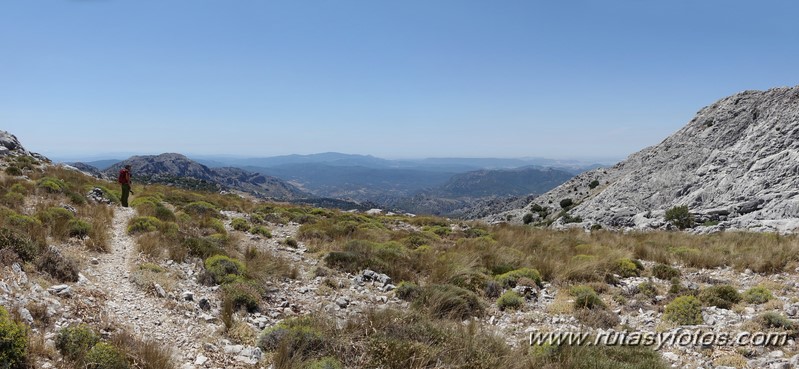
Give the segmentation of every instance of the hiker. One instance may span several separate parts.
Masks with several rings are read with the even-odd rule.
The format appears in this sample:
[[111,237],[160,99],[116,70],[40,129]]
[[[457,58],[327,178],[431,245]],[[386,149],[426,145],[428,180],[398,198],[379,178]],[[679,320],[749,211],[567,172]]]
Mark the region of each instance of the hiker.
[[131,188],[131,175],[130,171],[131,167],[130,165],[125,165],[123,169],[119,173],[118,181],[121,185],[122,189],[121,203],[123,207],[128,207],[128,202],[129,194],[132,193]]

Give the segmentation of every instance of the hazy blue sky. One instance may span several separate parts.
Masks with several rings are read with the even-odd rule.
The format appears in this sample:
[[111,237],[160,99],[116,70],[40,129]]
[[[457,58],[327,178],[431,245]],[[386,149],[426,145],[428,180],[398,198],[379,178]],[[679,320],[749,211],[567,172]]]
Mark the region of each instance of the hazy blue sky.
[[742,90],[799,85],[799,6],[796,1],[667,0],[569,1],[373,0],[279,1],[165,0],[91,1],[5,0],[0,3],[0,128],[16,134],[29,149],[53,156],[111,152],[217,154],[257,156],[334,151],[400,158],[435,156],[477,156],[579,158],[622,157],[660,141],[688,122],[696,111],[718,99]]

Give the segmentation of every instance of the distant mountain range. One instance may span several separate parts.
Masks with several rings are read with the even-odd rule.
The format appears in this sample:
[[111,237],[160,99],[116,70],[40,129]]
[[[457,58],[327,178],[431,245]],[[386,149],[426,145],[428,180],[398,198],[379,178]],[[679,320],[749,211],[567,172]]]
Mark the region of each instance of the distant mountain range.
[[[544,159],[460,158],[433,158],[413,160],[389,160],[367,155],[355,155],[330,152],[310,155],[293,155],[259,158],[203,157],[194,160],[179,154],[168,154],[132,157],[126,160],[99,160],[72,164],[87,173],[97,172],[93,167],[101,169],[105,175],[113,177],[124,164],[132,164],[134,173],[141,180],[154,183],[167,183],[190,188],[211,190],[234,189],[267,198],[290,201],[309,201],[320,206],[342,206],[350,208],[378,207],[399,211],[466,217],[474,214],[485,215],[485,204],[507,205],[517,199],[545,192],[564,182],[577,173],[600,166],[570,161],[559,161]],[[561,164],[556,169],[530,163]],[[481,211],[474,211],[469,207],[481,203]]]
[[238,168],[227,167],[211,169],[180,154],[168,153],[155,156],[135,156],[112,165],[102,172],[113,179],[124,165],[131,165],[134,177],[138,182],[171,184],[186,188],[210,190],[234,189],[250,193],[259,197],[281,200],[287,200],[308,197],[306,193],[280,179],[246,171]]

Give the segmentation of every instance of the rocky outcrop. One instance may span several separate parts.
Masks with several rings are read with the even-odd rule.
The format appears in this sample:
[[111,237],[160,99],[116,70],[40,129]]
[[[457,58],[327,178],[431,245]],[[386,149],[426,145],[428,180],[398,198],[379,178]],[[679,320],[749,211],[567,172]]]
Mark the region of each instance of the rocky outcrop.
[[587,228],[595,223],[605,227],[646,229],[669,227],[664,218],[665,211],[675,206],[686,205],[699,223],[708,222],[704,230],[733,229],[790,232],[799,228],[799,86],[791,88],[777,88],[764,91],[747,91],[728,97],[700,110],[687,125],[659,144],[637,152],[611,168],[599,169],[583,173],[551,191],[535,199],[524,208],[492,216],[486,219],[496,221],[510,218],[517,222],[536,205],[550,209],[548,219],[553,220],[561,210],[560,200],[571,199],[575,205],[567,211],[568,217],[561,217],[553,224],[567,227],[566,220]]
[[287,200],[304,197],[304,193],[295,187],[277,178],[250,172],[236,168],[210,168],[194,161],[180,154],[172,153],[168,153],[155,156],[135,156],[114,165],[104,171],[105,175],[115,178],[120,169],[126,165],[131,165],[134,179],[140,182],[170,184],[191,189],[218,190],[233,189],[249,193],[264,198]]
[[49,159],[37,153],[30,152],[24,148],[16,136],[6,131],[0,130],[0,157],[9,156],[31,156],[42,161],[49,162]]

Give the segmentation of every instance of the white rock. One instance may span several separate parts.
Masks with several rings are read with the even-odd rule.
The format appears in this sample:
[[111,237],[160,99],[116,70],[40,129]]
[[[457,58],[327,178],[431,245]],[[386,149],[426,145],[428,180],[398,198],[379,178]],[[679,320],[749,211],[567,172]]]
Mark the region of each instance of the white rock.
[[199,354],[196,358],[194,365],[203,366],[204,366],[206,362],[208,362],[209,359],[205,356],[201,354]]

